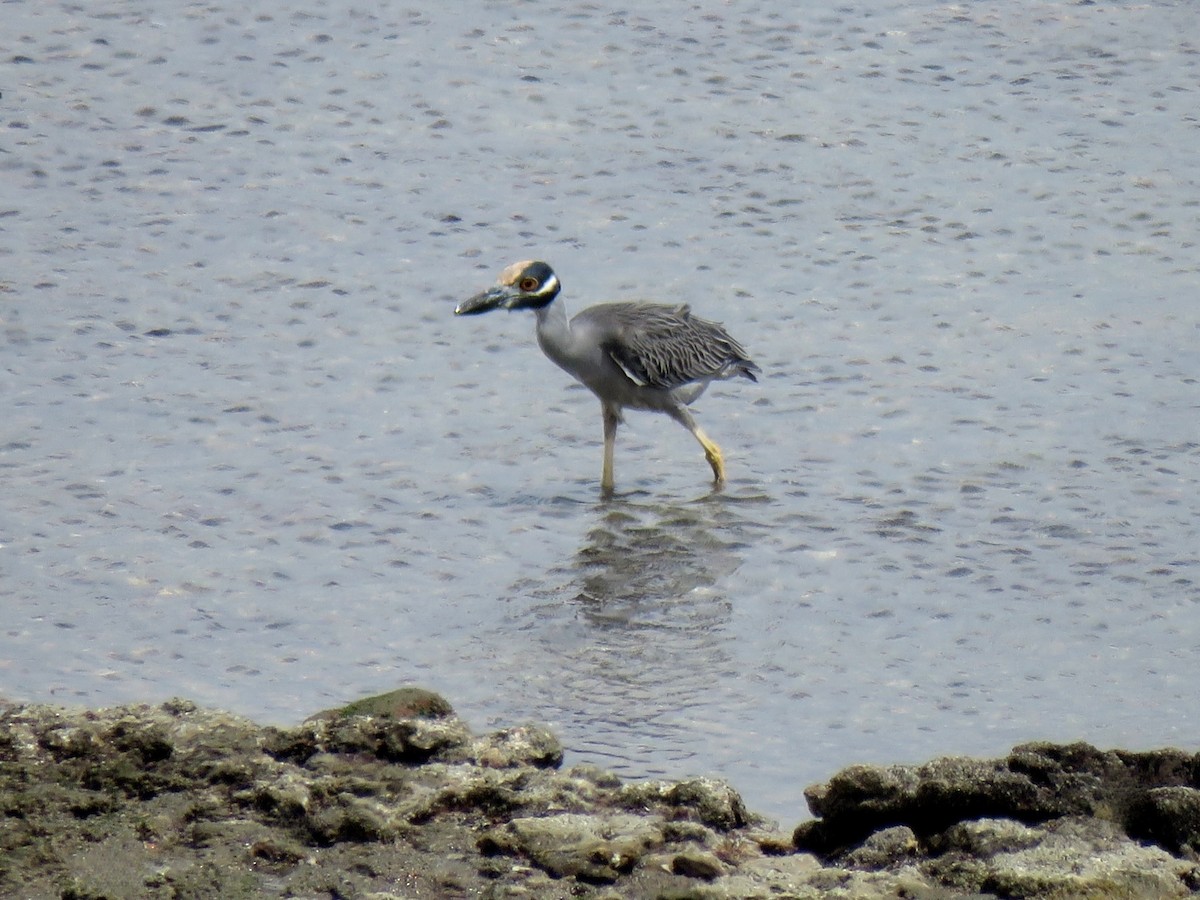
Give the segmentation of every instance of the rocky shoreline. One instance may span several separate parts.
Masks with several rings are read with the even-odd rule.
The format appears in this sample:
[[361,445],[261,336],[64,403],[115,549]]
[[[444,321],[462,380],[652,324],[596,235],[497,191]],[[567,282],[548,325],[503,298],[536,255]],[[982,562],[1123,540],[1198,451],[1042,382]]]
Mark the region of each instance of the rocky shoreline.
[[551,732],[530,724],[476,737],[437,694],[408,688],[312,717],[296,728],[267,727],[184,700],[95,710],[19,705],[0,709],[0,896],[27,898],[484,898],[1079,897],[1181,897],[1200,894],[1200,754],[1169,750],[1147,752],[1101,751],[1087,745],[1022,744],[1001,760],[947,758],[916,766],[853,766],[805,792],[815,818],[786,833],[746,809],[735,789],[715,780],[628,782],[590,765],[561,769],[562,747]]

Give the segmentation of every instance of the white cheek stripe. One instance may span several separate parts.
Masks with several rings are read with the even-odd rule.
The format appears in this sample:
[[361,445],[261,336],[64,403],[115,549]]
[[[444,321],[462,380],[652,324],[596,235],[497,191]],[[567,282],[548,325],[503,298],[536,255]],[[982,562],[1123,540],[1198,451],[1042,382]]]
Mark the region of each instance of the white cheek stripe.
[[554,293],[559,287],[557,276],[552,274],[537,292],[537,296],[545,296]]

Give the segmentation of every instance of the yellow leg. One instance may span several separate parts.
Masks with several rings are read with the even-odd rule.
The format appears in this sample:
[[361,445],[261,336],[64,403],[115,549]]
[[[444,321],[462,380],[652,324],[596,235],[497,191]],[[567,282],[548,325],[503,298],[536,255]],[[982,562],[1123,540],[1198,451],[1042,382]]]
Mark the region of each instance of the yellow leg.
[[715,483],[719,485],[725,483],[725,472],[722,452],[716,443],[712,440],[697,426],[693,431],[694,435],[704,448],[706,458],[712,468]]
[[706,458],[712,468],[715,484],[720,487],[725,481],[725,470],[722,452],[716,443],[710,439],[698,425],[684,405],[680,404],[665,411],[682,425],[684,425],[704,448]]

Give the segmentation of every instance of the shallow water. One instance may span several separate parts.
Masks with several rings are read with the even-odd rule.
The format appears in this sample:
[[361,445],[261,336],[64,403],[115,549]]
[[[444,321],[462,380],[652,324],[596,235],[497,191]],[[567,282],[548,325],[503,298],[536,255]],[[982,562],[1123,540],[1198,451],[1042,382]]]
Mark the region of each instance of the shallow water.
[[[5,3],[0,200],[0,308],[8,414],[0,434],[0,573],[4,587],[0,695],[101,705],[182,694],[278,723],[410,680],[442,691],[477,729],[534,717],[551,723],[579,759],[638,775],[723,775],[756,807],[789,823],[805,815],[802,788],[850,762],[1001,753],[1016,741],[1041,737],[1135,747],[1200,743],[1193,670],[1200,633],[1197,400],[1200,203],[1196,103],[1198,27],[1190,4],[1026,4],[1008,9],[900,2],[800,11],[779,3],[606,12],[586,4],[483,4],[371,15],[337,2],[302,12],[271,3],[61,7]],[[765,370],[761,382],[714,385],[695,411],[726,452],[731,483],[714,494],[700,448],[673,422],[634,412],[617,440],[617,497],[601,501],[598,405],[538,353],[528,316],[453,319],[454,302],[488,285],[505,263],[533,256],[551,260],[573,308],[626,296],[685,302],[727,325]]]

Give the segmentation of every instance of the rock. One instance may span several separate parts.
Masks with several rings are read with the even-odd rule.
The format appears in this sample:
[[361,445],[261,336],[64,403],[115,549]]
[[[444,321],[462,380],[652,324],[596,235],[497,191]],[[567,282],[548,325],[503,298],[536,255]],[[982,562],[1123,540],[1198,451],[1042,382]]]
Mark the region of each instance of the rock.
[[1155,842],[1174,854],[1185,854],[1191,859],[1200,859],[1200,790],[1193,787],[1176,786],[1149,789],[1132,805],[1128,818],[1129,833],[1134,837]]
[[846,857],[846,863],[853,868],[877,870],[903,865],[911,861],[919,852],[919,844],[913,830],[907,826],[894,826],[874,833],[868,836],[862,844],[848,853]]
[[378,716],[400,719],[436,719],[449,718],[455,714],[450,703],[437,693],[415,686],[406,686],[383,694],[357,700],[343,707],[316,714],[322,718],[343,718],[355,716]]
[[253,842],[249,846],[249,853],[252,858],[267,864],[273,864],[286,867],[293,866],[309,858],[309,852],[298,843],[273,837],[268,837]]
[[561,765],[563,758],[563,748],[557,737],[543,727],[535,725],[526,725],[497,732],[475,742],[472,755],[479,764],[495,768],[504,768],[527,765],[543,768],[556,768]]
[[648,781],[627,785],[620,790],[622,802],[629,809],[660,809],[669,811],[672,816],[691,818],[717,830],[727,830],[744,826],[750,823],[751,819],[739,794],[725,783],[713,779],[699,778],[677,783]]
[[345,795],[340,795],[331,802],[318,805],[309,814],[306,821],[308,831],[313,841],[320,846],[331,846],[340,842],[380,842],[394,839],[399,831],[395,821],[385,805],[363,798]]
[[401,718],[373,715],[312,716],[295,729],[271,729],[265,749],[276,758],[302,764],[317,753],[362,754],[391,761],[419,763],[435,758],[464,759],[469,755],[472,737],[465,724],[456,718],[443,719]]
[[[1098,897],[1177,898],[1192,894],[1186,880],[1194,869],[1157,847],[1146,847],[1130,840],[1115,823],[1093,818],[1068,817],[1038,828],[986,821],[958,825],[958,844],[966,850],[951,850],[933,859],[923,869],[942,883],[967,891],[992,893],[1011,898]],[[982,832],[977,838],[969,834],[974,831]]]
[[1043,830],[1008,819],[979,819],[956,824],[931,840],[926,847],[931,855],[939,857],[957,853],[981,859],[991,858],[1004,853],[1015,853],[1036,845],[1042,838]]
[[1004,760],[984,760],[950,757],[917,766],[853,766],[838,773],[828,782],[810,787],[805,793],[811,810],[821,819],[801,825],[794,836],[797,847],[834,858],[880,828],[903,824],[921,838],[942,832],[959,821],[983,818],[1005,818],[1032,824],[1066,816],[1101,816],[1126,824],[1133,818],[1153,819],[1144,800],[1148,791],[1158,787],[1200,784],[1200,756],[1169,750],[1150,753],[1104,752],[1085,744],[1055,745],[1045,743],[1020,745]]
[[628,783],[591,765],[561,770],[562,747],[548,730],[532,724],[477,737],[454,715],[402,715],[394,703],[313,717],[295,728],[266,728],[177,698],[159,707],[139,705],[92,711],[29,706],[0,708],[0,896],[129,898],[341,896],[427,898],[462,896],[546,898],[819,898],[829,896],[939,900],[970,895],[1021,897],[1180,897],[1199,892],[1200,787],[1195,756],[1173,750],[1144,753],[1097,750],[1086,745],[1025,744],[1001,760],[943,759],[921,766],[851,767],[808,793],[820,818],[785,835],[747,811],[737,791],[713,779]]
[[483,836],[479,842],[480,851],[486,855],[506,854],[521,855],[556,878],[573,877],[589,883],[606,884],[615,882],[620,875],[631,870],[649,848],[663,843],[660,821],[626,814],[602,815],[562,814],[553,816],[516,818]]
[[725,870],[720,861],[715,855],[709,853],[690,851],[675,855],[671,863],[671,871],[676,874],[711,882],[723,874]]
[[812,811],[822,819],[797,831],[797,847],[828,854],[840,847],[856,844],[877,829],[897,824],[906,825],[919,835],[936,833],[963,819],[991,816],[1011,817],[1020,821],[1043,821],[1056,815],[1088,812],[1086,803],[1057,794],[1050,784],[1037,784],[1025,774],[1012,772],[1000,762],[946,757],[921,766],[853,766],[838,773],[827,783],[808,788],[805,796]]

